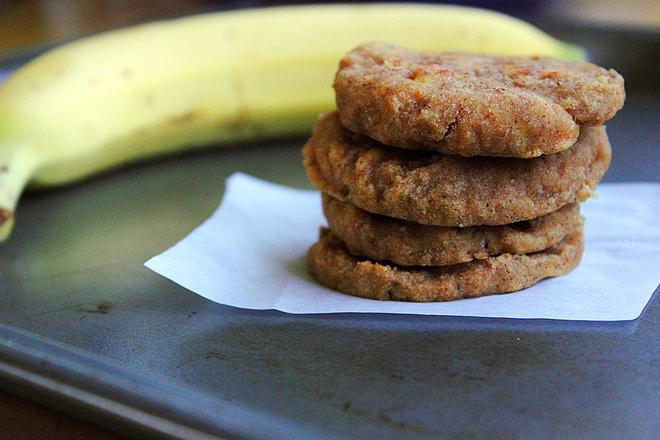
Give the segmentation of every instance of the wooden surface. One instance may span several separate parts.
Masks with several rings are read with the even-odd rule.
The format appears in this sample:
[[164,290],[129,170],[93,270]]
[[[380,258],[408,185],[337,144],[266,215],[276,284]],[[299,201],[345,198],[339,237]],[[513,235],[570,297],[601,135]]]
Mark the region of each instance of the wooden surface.
[[105,30],[161,18],[165,18],[202,11],[218,5],[219,1],[205,0],[171,0],[165,1],[149,0],[0,0],[0,52],[19,49],[23,47],[68,39]]
[[0,390],[0,437],[6,440],[19,439],[31,440],[29,439],[48,440],[62,439],[75,440],[93,439],[98,440],[117,440],[123,438],[116,435],[87,424],[65,414],[54,411],[19,398]]

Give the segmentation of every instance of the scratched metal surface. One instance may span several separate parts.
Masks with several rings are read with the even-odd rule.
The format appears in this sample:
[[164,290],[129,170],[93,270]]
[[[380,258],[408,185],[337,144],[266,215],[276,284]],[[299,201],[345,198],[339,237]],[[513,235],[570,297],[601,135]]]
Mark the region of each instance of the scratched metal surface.
[[[0,251],[0,386],[126,433],[191,437],[209,435],[263,438],[494,438],[651,438],[658,433],[660,305],[653,301],[641,319],[632,323],[595,324],[428,317],[361,315],[290,316],[282,313],[241,310],[209,303],[145,269],[141,264],[185,235],[218,207],[225,177],[237,170],[286,185],[309,188],[300,161],[300,140],[192,154],[117,171],[74,186],[25,196],[19,208],[16,231]],[[658,180],[658,120],[660,101],[651,95],[633,94],[622,112],[609,126],[615,159],[605,181]],[[105,400],[123,405],[109,408]]]

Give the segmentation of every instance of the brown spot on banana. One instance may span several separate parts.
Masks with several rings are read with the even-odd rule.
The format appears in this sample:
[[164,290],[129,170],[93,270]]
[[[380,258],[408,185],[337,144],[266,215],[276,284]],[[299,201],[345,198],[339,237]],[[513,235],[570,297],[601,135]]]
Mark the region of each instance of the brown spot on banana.
[[166,125],[180,125],[190,123],[200,118],[201,114],[197,111],[191,110],[178,115],[172,116],[166,120]]
[[13,228],[14,222],[14,212],[8,209],[4,208],[0,208],[0,243],[6,240],[10,234]]
[[0,208],[0,226],[4,224],[8,221],[14,219],[14,215],[13,211],[10,210],[5,208]]

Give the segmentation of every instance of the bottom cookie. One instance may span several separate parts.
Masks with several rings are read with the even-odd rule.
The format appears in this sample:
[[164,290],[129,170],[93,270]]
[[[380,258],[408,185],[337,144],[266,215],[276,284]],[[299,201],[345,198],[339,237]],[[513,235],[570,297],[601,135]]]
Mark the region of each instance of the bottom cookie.
[[515,291],[528,287],[545,278],[558,276],[569,272],[579,264],[583,249],[582,227],[578,231],[568,235],[559,243],[545,250],[530,254],[505,254],[481,260],[449,266],[416,268],[395,266],[352,256],[341,241],[327,229],[322,228],[320,240],[311,247],[308,254],[308,264],[311,274],[323,285],[352,295],[381,300],[395,300],[419,302],[447,301]]

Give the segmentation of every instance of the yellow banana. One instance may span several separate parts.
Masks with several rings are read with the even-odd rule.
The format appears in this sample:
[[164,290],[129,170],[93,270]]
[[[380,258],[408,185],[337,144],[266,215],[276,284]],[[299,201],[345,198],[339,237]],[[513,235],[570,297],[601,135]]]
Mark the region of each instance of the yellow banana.
[[571,59],[582,57],[580,50],[559,41],[524,22],[501,14],[478,9],[452,6],[371,4],[365,5],[299,6],[258,9],[200,15],[107,32],[64,45],[36,58],[11,75],[0,88],[0,241],[8,235],[12,225],[14,208],[24,187],[63,184],[136,159],[212,143],[219,145],[238,140],[308,132],[318,114],[335,106],[331,83],[339,58],[358,43],[368,40],[383,40],[419,49],[472,51],[508,54],[539,54]]

